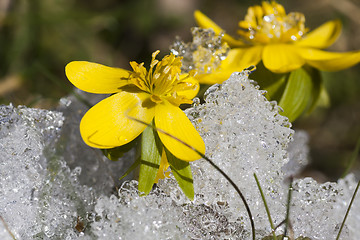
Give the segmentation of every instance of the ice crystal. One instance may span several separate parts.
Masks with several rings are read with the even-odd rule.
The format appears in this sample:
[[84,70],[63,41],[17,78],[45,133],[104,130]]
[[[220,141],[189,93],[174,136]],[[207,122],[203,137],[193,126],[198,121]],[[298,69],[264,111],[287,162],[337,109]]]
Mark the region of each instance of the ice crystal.
[[307,143],[308,145],[308,138],[309,138],[306,132],[299,130],[293,135],[294,140],[290,143],[288,148],[287,150],[289,154],[289,162],[283,166],[283,172],[288,176],[294,176],[299,173],[300,173],[303,168],[308,164],[308,159],[309,149]]
[[[57,155],[61,155],[66,161],[68,166],[72,169],[80,166],[82,170],[78,177],[80,184],[85,184],[89,186],[98,194],[103,194],[108,195],[114,192],[114,186],[119,186],[121,182],[118,179],[127,169],[132,163],[135,153],[134,149],[128,151],[122,158],[117,161],[111,161],[104,156],[100,150],[91,148],[84,143],[80,135],[79,126],[82,117],[89,108],[90,105],[94,105],[98,102],[106,97],[108,95],[97,95],[85,93],[79,90],[77,93],[77,97],[71,96],[64,98],[60,100],[60,105],[57,110],[62,112],[65,118],[61,133],[60,140],[57,147]],[[132,176],[131,174],[126,179]]]
[[216,69],[220,65],[221,61],[225,59],[230,48],[229,48],[227,44],[221,42],[222,35],[216,36],[212,29],[204,29],[196,27],[191,29],[193,38],[192,42],[186,43],[182,41],[178,36],[174,43],[170,46],[170,50],[174,55],[183,57],[182,62],[182,72],[188,72],[195,69],[199,73],[209,73]]
[[0,162],[0,213],[10,232],[14,234],[16,239],[64,239],[70,236],[76,237],[80,234],[74,230],[77,217],[86,217],[86,213],[92,203],[92,193],[85,187],[81,187],[77,182],[77,170],[71,171],[62,159],[53,155],[45,157],[45,152],[51,153],[64,119],[61,113],[22,107],[15,108],[11,106],[0,106]]

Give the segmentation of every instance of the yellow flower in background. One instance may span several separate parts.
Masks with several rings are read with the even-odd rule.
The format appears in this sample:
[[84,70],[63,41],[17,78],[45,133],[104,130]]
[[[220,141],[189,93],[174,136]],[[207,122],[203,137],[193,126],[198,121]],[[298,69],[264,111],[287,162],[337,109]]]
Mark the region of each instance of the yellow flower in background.
[[[343,53],[330,52],[319,50],[328,47],[334,43],[340,34],[342,27],[340,21],[336,20],[327,22],[311,32],[305,27],[305,18],[303,14],[295,12],[287,14],[282,6],[274,1],[270,2],[263,1],[261,6],[257,5],[249,8],[244,20],[239,22],[240,31],[238,30],[239,38],[234,38],[228,34],[224,34],[223,41],[228,43],[231,48],[227,57],[221,64],[219,68],[211,74],[202,74],[197,77],[200,82],[208,84],[220,83],[228,78],[232,72],[239,71],[252,65],[257,65],[261,60],[266,68],[275,73],[283,73],[292,71],[300,68],[305,65],[309,65],[317,69],[325,71],[338,71],[352,66],[360,62],[360,51],[347,52]],[[212,28],[216,34],[220,34],[224,32],[219,26],[199,11],[195,11],[194,16],[199,26],[203,28]]]
[[[184,103],[192,103],[192,98],[196,96],[199,88],[198,82],[189,74],[181,75],[181,58],[171,54],[166,56],[160,61],[155,59],[159,51],[153,53],[149,71],[141,64],[130,62],[133,71],[109,67],[95,63],[80,61],[70,62],[66,67],[66,74],[71,83],[81,90],[92,93],[105,94],[114,94],[95,105],[85,114],[80,123],[80,132],[85,143],[92,147],[103,149],[108,149],[121,146],[133,140],[143,132],[147,126],[130,118],[135,118],[147,123],[154,121],[155,126],[190,145],[201,152],[205,153],[205,146],[202,139],[183,111],[178,106]],[[197,153],[185,146],[180,142],[159,131],[158,132],[159,138],[164,146],[176,157],[184,161],[192,161],[202,158]],[[168,166],[166,161],[162,161],[162,165]]]

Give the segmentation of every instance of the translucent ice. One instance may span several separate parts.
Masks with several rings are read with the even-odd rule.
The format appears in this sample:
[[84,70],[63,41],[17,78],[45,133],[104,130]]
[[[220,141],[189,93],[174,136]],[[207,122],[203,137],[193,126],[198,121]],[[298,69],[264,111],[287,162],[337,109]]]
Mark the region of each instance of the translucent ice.
[[[268,102],[261,91],[251,83],[246,73],[234,73],[229,80],[220,85],[212,86],[205,94],[205,104],[196,106],[188,111],[188,115],[193,118],[194,123],[203,135],[207,148],[206,154],[222,169],[227,173],[240,188],[247,199],[256,218],[257,225],[263,226],[257,229],[261,235],[270,233],[269,226],[259,192],[256,186],[253,174],[257,173],[265,194],[269,202],[277,202],[272,209],[274,213],[273,220],[276,225],[282,221],[285,206],[283,202],[282,183],[284,175],[280,168],[288,161],[286,149],[288,144],[291,139],[293,132],[287,119],[279,114],[277,105],[273,102]],[[214,207],[220,203],[224,205],[223,209],[228,215],[228,221],[242,225],[245,230],[244,238],[250,237],[250,224],[244,206],[236,192],[219,173],[204,161],[197,161],[193,163],[194,171],[195,192],[199,194],[196,202]],[[230,235],[228,237],[235,237]]]
[[65,118],[57,146],[57,154],[63,157],[69,167],[73,169],[77,167],[82,167],[78,177],[80,184],[85,184],[89,186],[98,194],[102,194],[109,195],[114,192],[115,187],[120,185],[119,177],[127,170],[134,160],[134,149],[125,154],[124,157],[116,161],[111,161],[104,156],[100,150],[91,148],[84,143],[80,135],[79,126],[81,118],[90,107],[106,97],[103,95],[86,93],[78,90],[76,96],[71,96],[61,99],[60,104],[57,110],[62,112]]
[[309,149],[307,143],[308,145],[308,138],[309,138],[306,132],[299,130],[294,134],[293,138],[293,140],[289,145],[287,149],[287,150],[289,154],[289,162],[283,166],[283,172],[288,176],[294,176],[299,173],[300,173],[303,168],[308,164],[308,159]]
[[[59,131],[64,119],[61,113],[22,107],[15,108],[11,106],[0,106],[0,214],[8,228],[4,224],[0,225],[0,232],[6,232],[14,235],[16,239],[65,239],[69,237],[75,238],[80,234],[74,229],[78,218],[85,218],[92,204],[93,198],[89,189],[79,186],[77,180],[78,170],[70,171],[63,160],[52,154],[54,145],[58,137]],[[48,158],[43,157],[46,151]]]

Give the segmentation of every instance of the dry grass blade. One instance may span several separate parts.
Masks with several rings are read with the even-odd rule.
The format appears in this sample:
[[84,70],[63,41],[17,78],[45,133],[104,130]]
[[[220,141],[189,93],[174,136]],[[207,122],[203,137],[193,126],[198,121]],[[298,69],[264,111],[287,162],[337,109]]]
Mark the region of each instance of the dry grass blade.
[[0,216],[0,220],[1,220],[6,230],[14,240],[16,240],[15,236],[14,235],[10,230],[7,224],[3,218],[4,217]]
[[360,185],[360,179],[359,181],[353,195],[348,208],[345,215],[342,223],[337,236],[336,239],[337,240],[340,238],[341,233],[346,221],[348,215],[354,200]]

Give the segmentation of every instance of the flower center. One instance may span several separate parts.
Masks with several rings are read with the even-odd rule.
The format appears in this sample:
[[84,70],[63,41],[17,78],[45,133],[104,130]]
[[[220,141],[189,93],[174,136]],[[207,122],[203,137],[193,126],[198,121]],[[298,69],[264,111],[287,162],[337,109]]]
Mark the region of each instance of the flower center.
[[164,97],[172,102],[176,102],[176,104],[187,103],[191,103],[192,101],[183,97],[177,95],[177,91],[183,91],[191,89],[195,87],[193,84],[183,81],[194,74],[190,73],[181,79],[181,61],[182,57],[177,57],[171,53],[170,55],[166,55],[161,61],[155,59],[160,50],[153,52],[149,71],[148,72],[144,66],[143,67],[144,63],[139,64],[133,61],[129,63],[133,69],[133,71],[129,77],[129,83],[134,85],[141,90],[146,92],[151,95],[150,100],[156,103],[161,103]]
[[286,15],[285,9],[279,4],[273,1],[271,3],[263,1],[262,6],[256,5],[249,8],[244,20],[239,22],[239,27],[243,29],[238,30],[238,34],[243,37],[245,41],[254,44],[282,43],[289,42],[293,42],[299,40],[308,30],[305,26],[305,18],[302,13],[292,12]]

